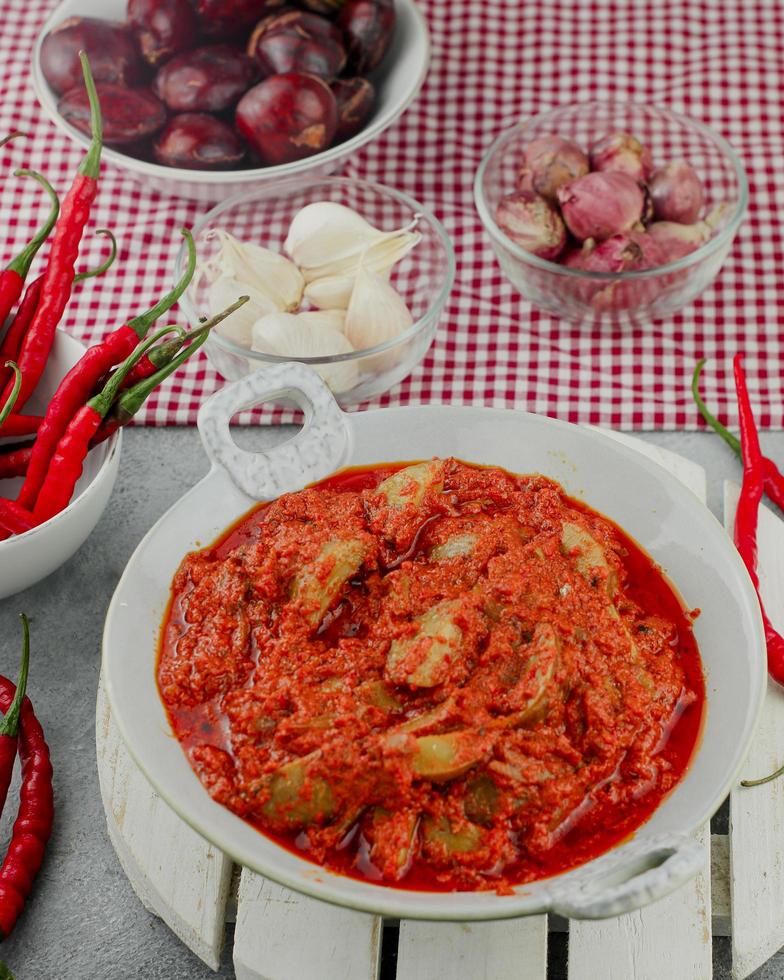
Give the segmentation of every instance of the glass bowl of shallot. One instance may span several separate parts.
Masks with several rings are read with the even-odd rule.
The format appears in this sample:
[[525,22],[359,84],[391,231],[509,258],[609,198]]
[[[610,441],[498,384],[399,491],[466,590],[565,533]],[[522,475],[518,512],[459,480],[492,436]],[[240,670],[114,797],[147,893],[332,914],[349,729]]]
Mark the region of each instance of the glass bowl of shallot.
[[475,204],[503,272],[522,295],[539,309],[574,322],[644,323],[665,319],[680,311],[712,283],[725,261],[748,205],[748,181],[740,158],[724,138],[696,120],[661,107],[624,103],[579,103],[533,116],[500,134],[485,153],[474,180]]
[[[228,296],[250,296],[230,328],[216,330],[204,347],[211,364],[227,380],[235,380],[255,370],[296,359],[319,372],[342,406],[355,405],[382,394],[407,376],[429,349],[455,275],[455,250],[442,224],[425,208],[401,192],[367,181],[338,177],[287,179],[231,198],[209,212],[193,229],[199,260],[195,277],[180,305],[194,327]],[[185,262],[185,253],[179,254],[178,269]]]

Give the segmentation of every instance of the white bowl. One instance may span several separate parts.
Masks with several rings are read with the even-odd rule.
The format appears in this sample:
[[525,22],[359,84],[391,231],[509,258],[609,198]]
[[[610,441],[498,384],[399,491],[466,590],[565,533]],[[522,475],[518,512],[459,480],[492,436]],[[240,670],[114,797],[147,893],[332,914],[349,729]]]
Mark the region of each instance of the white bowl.
[[[145,537],[128,564],[109,608],[104,632],[103,671],[112,712],[132,754],[160,795],[196,830],[239,863],[298,891],[339,904],[394,917],[459,920],[493,919],[553,911],[574,917],[600,917],[630,911],[674,890],[704,866],[704,850],[689,836],[709,819],[727,795],[747,752],[766,689],[766,657],[759,605],[742,561],[720,524],[688,489],[656,463],[595,431],[523,412],[451,407],[402,408],[344,415],[319,377],[304,365],[290,364],[255,373],[218,391],[201,409],[198,426],[213,469],[171,509]],[[705,673],[707,708],[702,741],[684,778],[628,842],[573,870],[515,888],[510,896],[484,892],[431,893],[383,886],[335,874],[284,849],[209,797],[173,734],[155,682],[158,640],[173,575],[185,553],[212,541],[259,500],[296,490],[342,466],[451,455],[481,464],[496,464],[518,473],[537,471],[558,480],[568,492],[613,518],[642,545],[676,585],[688,607],[703,610],[694,626]],[[241,450],[232,440],[228,423],[236,412],[267,399],[291,397],[305,409],[305,426],[290,442],[260,455]]]
[[[121,430],[104,444],[92,450],[85,461],[84,472],[76,487],[73,499],[66,509],[43,524],[23,534],[0,541],[0,599],[16,594],[43,579],[65,563],[87,539],[105,510],[116,480],[119,464],[122,434]],[[25,407],[24,414],[41,415],[62,378],[85,352],[85,346],[58,329],[45,372],[35,393]],[[14,498],[22,484],[22,479],[0,479],[0,496]],[[0,440],[0,446],[6,443],[18,440]]]
[[[430,41],[426,22],[413,0],[395,0],[397,18],[393,42],[382,64],[371,76],[378,97],[372,116],[362,131],[350,139],[313,156],[285,165],[222,171],[201,171],[167,167],[134,158],[117,149],[104,147],[103,158],[127,172],[147,187],[163,193],[213,202],[238,193],[250,185],[304,173],[332,173],[361,147],[375,138],[397,120],[417,95],[427,74],[430,56]],[[32,68],[33,85],[41,106],[58,128],[86,148],[90,139],[62,119],[57,109],[58,98],[44,78],[40,63],[41,43],[50,30],[70,16],[90,16],[117,21],[125,21],[127,0],[63,0],[47,19],[35,43]]]

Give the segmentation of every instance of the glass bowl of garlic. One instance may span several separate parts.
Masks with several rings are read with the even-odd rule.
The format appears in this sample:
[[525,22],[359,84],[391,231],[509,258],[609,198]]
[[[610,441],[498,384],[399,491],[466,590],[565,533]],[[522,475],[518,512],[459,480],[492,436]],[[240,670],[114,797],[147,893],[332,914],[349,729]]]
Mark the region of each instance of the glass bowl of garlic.
[[[229,381],[270,365],[295,360],[309,365],[323,377],[342,406],[355,405],[381,394],[406,377],[429,349],[455,275],[455,250],[442,224],[426,209],[405,194],[375,183],[340,177],[287,179],[229,199],[210,211],[193,229],[198,257],[196,276],[180,305],[193,327],[243,294],[250,300],[211,335],[204,348],[213,367]],[[177,260],[177,276],[183,270],[187,254],[183,248]]]

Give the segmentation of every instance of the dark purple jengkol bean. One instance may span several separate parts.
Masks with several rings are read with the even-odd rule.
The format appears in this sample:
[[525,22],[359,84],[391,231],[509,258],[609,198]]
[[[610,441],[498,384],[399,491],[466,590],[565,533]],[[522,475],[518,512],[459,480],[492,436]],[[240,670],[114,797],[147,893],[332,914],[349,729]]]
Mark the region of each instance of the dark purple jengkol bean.
[[292,11],[266,21],[264,30],[256,36],[254,54],[265,76],[295,71],[315,75],[329,81],[339,75],[346,63],[346,53],[340,31],[322,17],[302,11]]
[[338,124],[336,139],[342,141],[352,137],[362,129],[367,121],[373,109],[375,97],[374,88],[366,78],[356,77],[355,78],[337,79],[331,86],[337,102],[338,118]]
[[[103,140],[108,145],[120,145],[133,143],[147,138],[162,128],[166,121],[166,111],[164,106],[149,90],[141,88],[133,89],[117,84],[103,83],[96,86],[100,103],[103,122]],[[58,102],[58,110],[64,119],[85,134],[90,135],[90,111],[87,93],[83,86],[67,92]]]
[[395,20],[395,8],[389,0],[346,0],[336,23],[344,33],[348,49],[350,65],[358,75],[367,74],[380,64],[390,45],[394,34]]
[[93,77],[97,83],[106,82],[130,85],[138,84],[143,78],[144,67],[135,45],[131,32],[125,25],[100,19],[83,17],[71,17],[64,21],[50,32],[43,41],[41,49],[41,69],[49,85],[59,95],[83,84],[83,76],[79,53],[83,49],[88,56]]
[[283,6],[286,0],[192,0],[198,16],[202,33],[210,38],[221,39],[232,38],[247,32],[256,22],[271,12]]
[[229,125],[213,116],[202,113],[183,113],[173,117],[155,140],[154,153],[157,161],[166,166],[203,170],[217,170],[238,167],[246,152],[244,145]]
[[128,19],[143,57],[151,66],[156,66],[179,52],[195,46],[198,35],[198,25],[195,12],[189,0],[128,0]]
[[155,79],[154,88],[157,95],[173,112],[219,112],[231,107],[237,102],[241,95],[249,89],[258,76],[257,66],[239,49],[231,45],[221,44],[202,47],[178,54],[159,69]]

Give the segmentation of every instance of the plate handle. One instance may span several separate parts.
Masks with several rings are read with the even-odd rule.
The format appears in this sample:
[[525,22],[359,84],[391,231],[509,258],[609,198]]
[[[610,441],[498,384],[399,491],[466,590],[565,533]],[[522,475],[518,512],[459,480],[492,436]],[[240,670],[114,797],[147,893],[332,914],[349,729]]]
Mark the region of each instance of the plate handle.
[[691,837],[669,834],[634,840],[620,849],[596,861],[590,871],[577,875],[565,885],[562,893],[554,894],[552,910],[565,917],[579,919],[601,919],[620,915],[640,908],[671,893],[706,867],[705,847]]
[[[198,427],[205,450],[212,463],[226,471],[234,484],[247,496],[256,500],[270,500],[323,478],[340,466],[347,458],[350,445],[350,430],[347,416],[341,411],[328,387],[316,372],[301,363],[290,362],[254,372],[239,380],[227,385],[204,402],[198,413]],[[252,452],[241,449],[232,439],[229,422],[236,413],[267,401],[289,398],[303,410],[305,418],[302,429],[287,442],[263,452]]]

